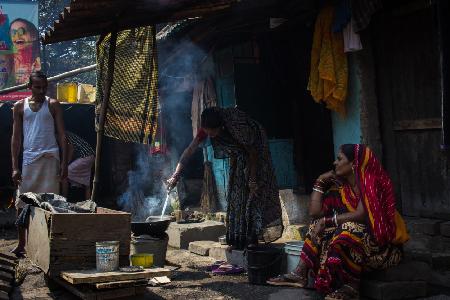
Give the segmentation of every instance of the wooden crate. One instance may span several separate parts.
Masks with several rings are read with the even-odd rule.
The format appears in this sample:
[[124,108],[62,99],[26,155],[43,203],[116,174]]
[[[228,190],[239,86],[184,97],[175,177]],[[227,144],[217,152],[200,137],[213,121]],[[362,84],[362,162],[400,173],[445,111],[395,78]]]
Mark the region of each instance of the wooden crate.
[[54,214],[39,208],[32,208],[30,215],[30,220],[27,238],[27,256],[50,277],[59,277],[61,271],[89,269],[95,269],[96,265],[96,250],[95,243],[103,241],[120,241],[119,253],[120,257],[119,262],[120,266],[125,266],[129,265],[130,244],[131,234],[131,214],[99,207],[98,206],[97,213],[62,213]]

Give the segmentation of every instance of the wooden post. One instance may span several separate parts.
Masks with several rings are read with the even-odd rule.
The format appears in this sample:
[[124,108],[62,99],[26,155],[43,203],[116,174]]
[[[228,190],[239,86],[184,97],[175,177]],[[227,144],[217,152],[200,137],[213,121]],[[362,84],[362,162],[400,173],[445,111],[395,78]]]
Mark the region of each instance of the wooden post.
[[104,128],[106,117],[110,96],[113,79],[114,71],[115,55],[117,36],[117,26],[111,33],[110,44],[108,56],[108,71],[107,75],[103,100],[101,104],[100,112],[97,135],[96,151],[95,166],[95,170],[91,200],[95,202],[98,196],[100,169],[101,156],[102,150],[102,144]]
[[438,17],[438,23],[439,45],[440,51],[441,73],[441,87],[442,107],[441,105],[442,113],[442,137],[441,150],[450,153],[450,77],[450,56],[448,52],[450,49],[450,40],[449,36],[450,32],[450,23],[448,19],[450,8],[448,1],[444,0],[437,1],[436,9]]

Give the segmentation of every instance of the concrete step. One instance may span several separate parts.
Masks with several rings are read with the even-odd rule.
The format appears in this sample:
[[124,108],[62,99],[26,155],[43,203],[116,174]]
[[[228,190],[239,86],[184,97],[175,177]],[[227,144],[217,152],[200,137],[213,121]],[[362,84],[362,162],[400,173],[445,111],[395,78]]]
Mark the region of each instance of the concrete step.
[[220,246],[220,243],[212,241],[196,241],[188,243],[190,244],[188,248],[191,253],[197,254],[203,256],[208,256],[211,248],[213,247]]
[[442,287],[449,288],[450,290],[450,272],[448,271],[444,272],[434,271],[431,274],[430,281],[429,279],[430,284],[431,284]]
[[450,222],[443,222],[445,223],[441,223],[440,230],[441,235],[446,237],[450,237]]
[[404,248],[405,251],[418,250],[436,252],[445,252],[450,250],[450,237],[446,237],[439,235],[434,235],[434,236],[423,234],[411,234],[409,241],[405,243]]
[[427,283],[424,281],[401,281],[385,282],[373,280],[363,280],[361,283],[361,296],[371,299],[380,300],[391,300],[404,299],[424,297],[427,295]]
[[450,252],[440,252],[438,253],[432,253],[432,266],[434,270],[449,271],[450,271]]
[[180,224],[173,222],[170,224],[168,230],[166,231],[169,237],[168,245],[175,248],[184,249],[188,249],[190,241],[191,242],[202,240],[213,241],[217,242],[220,236],[224,235],[226,231],[226,227],[223,223],[214,221],[205,221],[200,223]]
[[397,266],[383,270],[378,270],[363,274],[363,280],[373,280],[381,282],[405,282],[428,281],[431,276],[432,271],[430,265],[424,262],[416,261],[403,261]]
[[423,234],[435,236],[433,235],[440,235],[440,229],[441,223],[445,222],[442,220],[433,219],[419,218],[410,217],[406,217],[404,218],[409,234],[412,235],[419,235]]

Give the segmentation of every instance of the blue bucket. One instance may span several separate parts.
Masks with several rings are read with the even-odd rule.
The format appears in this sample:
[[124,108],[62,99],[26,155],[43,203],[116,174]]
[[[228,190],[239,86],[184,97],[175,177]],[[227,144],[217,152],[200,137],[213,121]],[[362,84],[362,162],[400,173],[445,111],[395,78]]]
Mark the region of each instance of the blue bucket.
[[293,242],[289,242],[285,244],[284,250],[286,254],[286,265],[287,273],[294,271],[300,261],[300,256],[303,246],[304,242],[302,241],[295,241]]

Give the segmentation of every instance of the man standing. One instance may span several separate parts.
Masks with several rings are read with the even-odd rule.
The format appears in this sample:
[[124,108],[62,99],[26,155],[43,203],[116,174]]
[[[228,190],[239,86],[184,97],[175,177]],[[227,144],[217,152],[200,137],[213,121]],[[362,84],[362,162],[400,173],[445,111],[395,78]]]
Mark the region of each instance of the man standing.
[[[30,74],[28,86],[31,90],[32,96],[16,102],[13,109],[13,130],[11,146],[12,160],[12,179],[20,194],[27,192],[42,193],[54,193],[59,194],[60,179],[65,179],[67,175],[67,147],[62,112],[59,102],[46,96],[48,82],[44,73],[37,71]],[[22,255],[24,252],[26,236],[25,228],[19,228],[19,242],[16,248],[11,251],[17,255]],[[19,167],[19,155],[23,138],[23,153],[22,172]],[[18,216],[22,210],[25,204],[17,198],[16,205]]]

